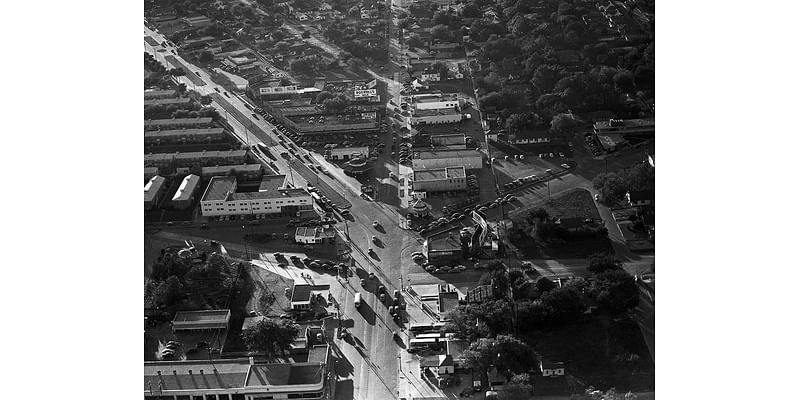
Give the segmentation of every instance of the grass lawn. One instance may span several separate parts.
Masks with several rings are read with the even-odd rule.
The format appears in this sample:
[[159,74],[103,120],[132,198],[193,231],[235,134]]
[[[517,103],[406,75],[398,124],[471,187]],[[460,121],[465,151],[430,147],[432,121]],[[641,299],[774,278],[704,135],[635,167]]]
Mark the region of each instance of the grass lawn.
[[546,333],[534,332],[523,335],[523,339],[534,347],[545,360],[556,362],[565,361],[567,373],[574,376],[586,386],[591,385],[600,388],[616,387],[618,391],[638,391],[654,389],[654,367],[637,324],[628,317],[623,317],[615,321],[605,316],[599,316],[582,320],[570,325]]

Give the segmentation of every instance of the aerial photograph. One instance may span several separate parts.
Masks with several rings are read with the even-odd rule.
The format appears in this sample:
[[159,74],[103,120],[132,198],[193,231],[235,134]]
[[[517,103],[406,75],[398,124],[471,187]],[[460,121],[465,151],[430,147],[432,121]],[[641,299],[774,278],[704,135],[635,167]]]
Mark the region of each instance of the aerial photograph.
[[498,399],[503,400],[655,400],[655,0],[144,0],[144,399],[149,400],[265,400],[269,399],[394,400]]

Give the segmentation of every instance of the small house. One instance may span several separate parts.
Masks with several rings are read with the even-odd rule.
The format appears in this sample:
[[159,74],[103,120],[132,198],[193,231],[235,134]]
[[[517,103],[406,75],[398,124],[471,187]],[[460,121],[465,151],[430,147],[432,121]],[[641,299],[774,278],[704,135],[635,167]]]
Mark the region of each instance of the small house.
[[556,377],[565,375],[565,368],[563,362],[557,362],[553,363],[549,362],[540,362],[540,369],[542,373],[542,376],[547,377]]

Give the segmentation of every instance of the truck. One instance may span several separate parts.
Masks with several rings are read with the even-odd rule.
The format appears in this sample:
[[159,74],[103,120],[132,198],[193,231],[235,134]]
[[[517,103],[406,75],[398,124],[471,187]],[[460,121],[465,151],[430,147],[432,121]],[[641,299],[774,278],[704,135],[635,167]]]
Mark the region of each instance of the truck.
[[361,294],[360,292],[359,292],[355,294],[354,303],[354,304],[356,308],[360,308],[361,302],[362,301]]

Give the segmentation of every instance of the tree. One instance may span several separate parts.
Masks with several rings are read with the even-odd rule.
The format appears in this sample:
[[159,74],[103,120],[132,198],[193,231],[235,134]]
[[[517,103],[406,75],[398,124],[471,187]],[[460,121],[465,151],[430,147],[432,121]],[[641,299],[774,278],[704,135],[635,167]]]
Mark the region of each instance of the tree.
[[480,277],[479,282],[480,285],[492,285],[493,294],[495,299],[505,298],[508,292],[509,284],[508,278],[504,270],[498,269],[499,270],[490,271],[485,273]]
[[557,325],[569,322],[579,317],[585,308],[581,294],[577,292],[574,288],[565,287],[555,288],[543,294],[539,300],[545,308],[550,308],[552,312],[548,319],[550,323]]
[[559,80],[563,78],[566,74],[564,68],[559,65],[542,64],[538,67],[534,73],[531,83],[544,93],[547,93],[551,91]]
[[432,27],[430,33],[432,39],[438,39],[447,42],[452,40],[452,33],[450,29],[447,25],[437,25]]
[[464,352],[464,365],[485,373],[488,369],[490,365],[496,366],[499,371],[517,373],[519,373],[530,370],[538,364],[538,358],[532,348],[525,343],[509,335],[499,335],[495,338],[483,339],[474,342],[470,345],[469,349]]
[[531,301],[527,300],[523,301],[517,302],[517,324],[519,329],[523,331],[527,331],[542,330],[548,327],[550,314],[552,314],[552,310],[540,301]]
[[639,299],[639,292],[633,277],[623,270],[609,270],[598,275],[592,286],[591,290],[595,297],[598,307],[612,314],[619,314],[624,312],[637,306]]
[[558,134],[565,135],[571,133],[580,126],[579,122],[575,120],[575,118],[572,114],[560,113],[554,116],[551,121],[550,127],[551,131]]
[[631,93],[635,91],[634,75],[628,70],[619,70],[613,77],[613,82],[618,91],[625,93]]
[[466,18],[476,18],[482,15],[478,6],[471,2],[469,2],[462,10],[462,16]]
[[554,282],[547,278],[542,276],[538,278],[535,284],[536,289],[541,293],[547,292],[558,287]]
[[203,105],[208,105],[212,103],[212,99],[210,96],[206,95],[200,97],[200,104]]
[[531,218],[535,220],[542,221],[546,220],[550,217],[546,209],[540,207],[532,210],[529,214]]
[[243,330],[241,334],[242,339],[247,348],[251,351],[264,351],[269,359],[273,359],[278,352],[283,356],[285,356],[286,351],[291,349],[291,345],[299,333],[299,327],[296,325],[286,320],[275,320],[266,318],[261,320],[255,325]]
[[165,281],[158,285],[155,291],[154,299],[157,304],[164,304],[169,306],[179,301],[184,298],[183,286],[179,279],[174,275],[168,277]]
[[419,35],[411,35],[408,40],[407,42],[409,47],[412,48],[419,48],[424,46],[424,42],[421,39]]
[[203,63],[209,63],[214,61],[214,54],[207,50],[204,51],[199,54],[199,61]]
[[588,270],[593,273],[598,274],[608,271],[621,269],[621,262],[614,257],[611,253],[607,253],[603,254],[595,254],[589,257],[589,265]]
[[341,112],[349,106],[349,101],[344,95],[340,94],[335,97],[324,100],[322,104],[328,112]]
[[508,317],[511,312],[511,307],[509,303],[503,299],[491,300],[480,303],[472,303],[459,305],[449,313],[450,321],[444,326],[444,331],[456,333],[457,336],[470,340],[474,340],[478,337],[507,332],[510,328],[510,321]]
[[327,99],[333,98],[334,96],[331,92],[323,90],[319,93],[318,94],[315,99],[315,103],[320,104],[321,104]]
[[306,30],[302,32],[301,37],[304,38],[310,38],[311,36],[311,32],[307,30]]
[[291,62],[290,67],[292,71],[307,74],[311,74],[314,70],[315,66],[313,60],[309,57],[302,57]]

